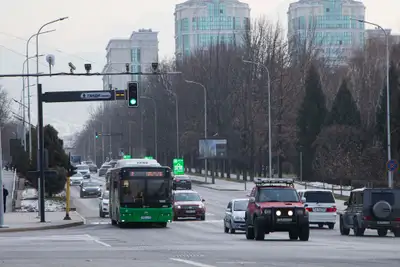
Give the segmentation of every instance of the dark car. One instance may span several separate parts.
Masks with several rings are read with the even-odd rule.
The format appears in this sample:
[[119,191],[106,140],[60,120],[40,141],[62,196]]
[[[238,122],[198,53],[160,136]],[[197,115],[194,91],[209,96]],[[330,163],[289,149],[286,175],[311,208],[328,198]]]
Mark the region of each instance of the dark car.
[[102,192],[101,189],[100,185],[92,182],[83,182],[81,186],[80,195],[81,198],[88,197],[100,197]]
[[107,173],[108,169],[112,168],[112,166],[108,164],[103,164],[99,170],[99,171],[98,175],[101,176],[103,176]]
[[340,213],[340,231],[341,235],[349,235],[352,228],[355,236],[363,236],[366,229],[376,229],[379,236],[386,236],[389,230],[392,231],[395,237],[400,237],[400,189],[378,188],[362,188],[353,190],[350,195],[349,200],[344,203],[347,207],[344,211]]
[[294,179],[266,178],[264,179],[255,179],[256,186],[252,189],[245,215],[245,223],[246,239],[265,240],[265,235],[274,232],[288,232],[291,240],[309,241],[309,216],[295,188],[293,187]]
[[192,188],[192,183],[190,177],[189,177],[186,175],[176,175],[173,180],[173,190],[178,190],[182,189],[187,190],[191,190]]
[[93,173],[97,173],[98,169],[98,168],[95,164],[91,163],[92,164],[88,164],[90,172]]
[[173,196],[173,202],[174,220],[178,220],[180,218],[193,218],[198,219],[205,220],[206,216],[206,209],[204,204],[205,200],[201,198],[201,197],[197,192],[190,190],[182,190],[178,191],[174,191]]

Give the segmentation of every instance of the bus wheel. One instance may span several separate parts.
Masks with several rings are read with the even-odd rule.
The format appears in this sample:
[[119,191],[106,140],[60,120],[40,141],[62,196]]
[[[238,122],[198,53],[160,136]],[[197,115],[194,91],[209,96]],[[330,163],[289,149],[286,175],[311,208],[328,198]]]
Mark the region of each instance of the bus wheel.
[[113,225],[117,225],[117,221],[112,219],[111,220],[111,224]]
[[163,223],[158,223],[159,226],[163,228],[167,227],[167,222],[161,222]]

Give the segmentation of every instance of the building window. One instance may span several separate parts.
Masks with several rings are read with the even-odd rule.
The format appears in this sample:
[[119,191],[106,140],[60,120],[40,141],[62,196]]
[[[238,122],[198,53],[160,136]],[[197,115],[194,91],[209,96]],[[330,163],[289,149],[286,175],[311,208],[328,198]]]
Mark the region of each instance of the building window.
[[141,61],[141,49],[139,48],[133,48],[131,51],[131,61],[134,63],[140,63]]

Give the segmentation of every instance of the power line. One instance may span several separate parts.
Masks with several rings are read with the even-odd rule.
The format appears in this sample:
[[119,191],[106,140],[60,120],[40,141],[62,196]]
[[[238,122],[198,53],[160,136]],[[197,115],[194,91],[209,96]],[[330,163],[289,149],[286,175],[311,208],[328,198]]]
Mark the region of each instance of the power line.
[[[89,63],[99,65],[99,63],[86,59],[78,55],[68,53],[61,50],[57,48],[46,46],[48,47],[52,50],[53,50],[62,54],[79,59],[83,61],[85,61]],[[0,31],[0,34],[17,39],[23,41],[27,42],[27,39],[14,35],[9,33],[3,32]],[[112,70],[119,72],[120,70],[111,67]],[[33,43],[36,43],[34,42],[36,41],[32,40]],[[17,52],[17,54],[21,54],[19,53]],[[25,56],[24,54],[23,56]],[[42,65],[44,65],[43,63]]]

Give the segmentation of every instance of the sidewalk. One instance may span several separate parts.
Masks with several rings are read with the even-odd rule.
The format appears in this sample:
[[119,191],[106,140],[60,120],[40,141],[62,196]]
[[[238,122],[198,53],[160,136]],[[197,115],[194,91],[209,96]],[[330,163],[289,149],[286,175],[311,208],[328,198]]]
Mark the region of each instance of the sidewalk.
[[[319,182],[305,182],[295,181],[297,189],[305,189],[309,188],[320,189],[326,189],[331,190],[334,194],[339,196],[346,197],[350,196],[351,188],[346,186],[335,185]],[[216,185],[211,185],[211,189],[224,188],[225,185],[227,189],[234,188],[241,188],[240,191],[244,190],[244,183],[242,175],[238,178],[236,174],[231,174],[230,177],[232,178],[224,178],[216,177],[215,182],[216,180]],[[186,174],[194,177],[198,177],[199,179],[195,178],[200,182],[204,182],[204,170],[202,170],[202,175],[195,173],[195,169],[191,169],[192,172],[187,172]],[[224,182],[233,183],[231,182],[243,184],[241,186],[231,187],[224,183]],[[290,175],[284,174],[283,177],[286,178],[295,178],[295,175]],[[208,175],[207,183],[211,183],[211,174]],[[247,189],[254,184],[251,182],[247,182]],[[222,186],[220,181],[224,181],[221,183],[223,184]],[[227,191],[233,191],[231,190],[224,190]],[[226,173],[224,176],[227,177]],[[259,177],[254,177],[257,178]],[[236,191],[238,190],[233,190]]]
[[72,227],[82,225],[84,224],[84,219],[75,212],[70,212],[71,220],[63,220],[65,216],[65,212],[46,212],[46,223],[40,223],[40,219],[37,217],[38,213],[34,212],[13,212],[11,213],[5,213],[5,225],[9,228],[0,228],[0,234],[3,232],[11,232],[34,231],[39,230],[58,229]]

